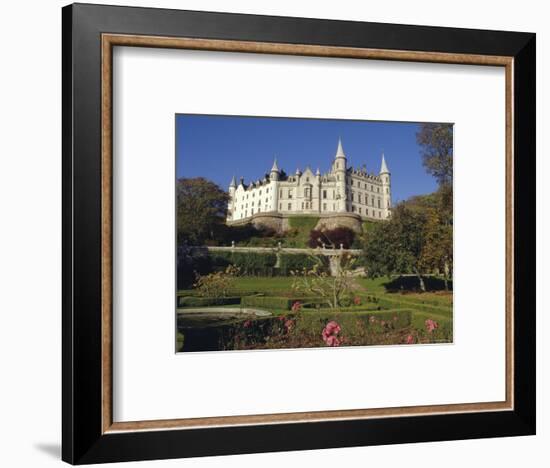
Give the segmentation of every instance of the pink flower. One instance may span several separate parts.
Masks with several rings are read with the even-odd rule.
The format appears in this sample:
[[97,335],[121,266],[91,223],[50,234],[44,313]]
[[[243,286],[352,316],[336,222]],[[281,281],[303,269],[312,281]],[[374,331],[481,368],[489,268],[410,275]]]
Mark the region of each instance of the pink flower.
[[412,335],[408,335],[406,339],[406,344],[412,344],[414,343],[414,339]]
[[425,322],[425,326],[426,326],[428,332],[431,333],[436,329],[438,328],[438,323],[435,321],[431,319],[427,319]]
[[278,319],[279,321],[283,321],[286,320],[286,317],[283,315],[279,316]]
[[285,321],[284,325],[287,331],[289,331],[293,328],[294,324],[295,323],[291,320],[289,319]]
[[373,323],[377,321],[376,317],[374,316],[370,316],[369,321],[371,323]]
[[243,325],[244,328],[249,328],[251,326],[252,322],[249,320],[248,320],[244,322]]
[[336,337],[341,330],[340,325],[334,321],[329,321],[326,325],[322,332],[322,338],[328,346],[339,346],[340,342]]
[[330,337],[329,335],[325,341],[327,345],[328,346],[332,347],[336,347],[340,345],[340,341],[336,336],[332,335]]
[[361,298],[357,296],[353,299],[355,300],[353,301],[355,305],[361,305]]
[[299,301],[295,301],[297,302],[294,302],[291,308],[292,312],[298,312],[301,308],[301,303]]

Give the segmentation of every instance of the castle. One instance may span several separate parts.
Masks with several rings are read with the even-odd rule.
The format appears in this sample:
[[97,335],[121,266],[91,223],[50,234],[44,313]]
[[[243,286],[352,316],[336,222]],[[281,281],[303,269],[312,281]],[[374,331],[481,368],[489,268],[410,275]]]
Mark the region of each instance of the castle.
[[329,173],[321,174],[318,168],[314,174],[308,166],[303,173],[298,169],[294,175],[288,175],[279,168],[276,158],[269,173],[265,174],[263,178],[245,185],[242,177],[238,186],[234,176],[231,181],[228,192],[229,198],[227,216],[227,225],[237,225],[251,223],[258,226],[266,226],[281,232],[289,227],[288,217],[309,215],[319,217],[319,222],[316,228],[344,226],[360,231],[364,220],[387,220],[391,214],[391,191],[390,174],[383,153],[379,174],[368,173],[365,166],[358,168],[349,167],[340,139]]

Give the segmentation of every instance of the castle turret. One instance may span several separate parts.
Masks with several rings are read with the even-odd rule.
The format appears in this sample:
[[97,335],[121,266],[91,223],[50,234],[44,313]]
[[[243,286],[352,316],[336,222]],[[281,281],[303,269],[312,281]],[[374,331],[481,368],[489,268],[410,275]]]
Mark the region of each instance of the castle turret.
[[228,196],[229,196],[228,202],[227,217],[228,220],[232,220],[235,206],[235,201],[236,183],[235,176],[233,176],[229,186]]
[[382,183],[382,189],[383,217],[388,218],[391,213],[391,174],[387,166],[385,159],[384,153],[382,153],[381,169],[380,170],[379,176]]
[[277,158],[275,157],[272,168],[271,167],[270,175],[269,177],[271,181],[275,181],[279,180],[280,172],[280,171],[277,164]]
[[336,154],[333,164],[333,172],[336,178],[337,196],[337,205],[338,207],[337,211],[343,212],[347,211],[346,175],[347,169],[347,159],[343,149],[342,142],[339,138]]

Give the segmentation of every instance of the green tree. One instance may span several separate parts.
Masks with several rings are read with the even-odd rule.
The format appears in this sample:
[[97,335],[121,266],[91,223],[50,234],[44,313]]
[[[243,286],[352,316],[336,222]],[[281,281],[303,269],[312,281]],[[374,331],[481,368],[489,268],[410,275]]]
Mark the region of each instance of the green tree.
[[440,186],[447,185],[452,186],[453,172],[453,129],[452,124],[441,124],[428,123],[421,124],[416,136],[417,143],[421,146],[423,164],[429,174],[434,175]]
[[426,290],[422,274],[425,273],[421,257],[424,244],[424,227],[426,220],[424,212],[409,209],[404,204],[400,204],[395,209],[389,221],[377,224],[375,228],[366,237],[364,251],[365,263],[369,276],[375,277],[396,274],[414,273],[417,277],[421,291]]
[[436,271],[443,274],[445,286],[445,290],[448,290],[448,282],[452,273],[453,257],[453,239],[452,226],[448,224],[443,223],[437,210],[429,209],[426,215],[426,221],[424,227],[424,239],[420,261],[423,270],[431,271],[432,272]]
[[203,178],[180,178],[177,182],[177,215],[178,243],[186,242],[195,245],[199,245],[210,239],[214,239],[217,231],[224,229],[228,198],[227,194],[216,184]]

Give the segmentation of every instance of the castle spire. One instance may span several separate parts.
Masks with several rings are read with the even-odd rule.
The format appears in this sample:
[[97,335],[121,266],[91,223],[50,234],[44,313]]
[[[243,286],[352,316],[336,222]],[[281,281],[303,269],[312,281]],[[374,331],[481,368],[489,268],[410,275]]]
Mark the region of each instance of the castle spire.
[[343,150],[341,138],[340,139],[339,137],[337,150],[335,158],[344,158],[346,157],[344,152]]
[[234,174],[233,176],[229,186],[231,188],[235,188],[236,186],[236,180]]
[[274,160],[273,165],[271,169],[271,172],[280,172],[280,171],[277,164],[277,157],[275,157]]
[[385,159],[384,153],[382,153],[382,158],[381,165],[380,174],[390,173],[390,171],[388,169]]

